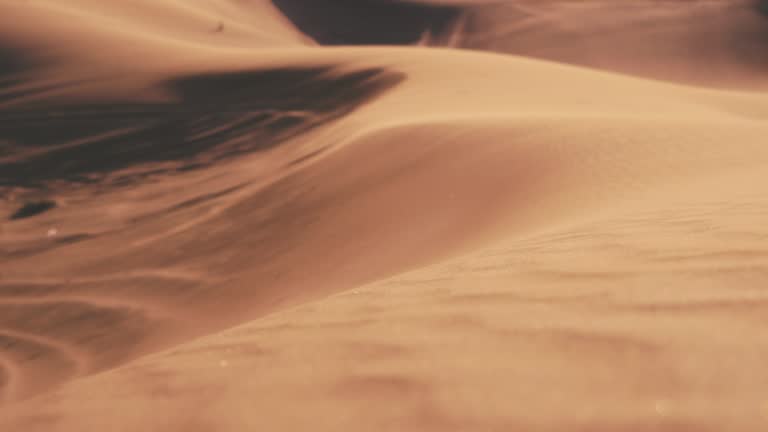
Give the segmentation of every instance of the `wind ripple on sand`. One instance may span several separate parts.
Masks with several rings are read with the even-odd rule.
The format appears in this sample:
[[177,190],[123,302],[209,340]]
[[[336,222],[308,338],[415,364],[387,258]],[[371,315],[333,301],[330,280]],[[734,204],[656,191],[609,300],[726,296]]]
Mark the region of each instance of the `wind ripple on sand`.
[[108,174],[112,183],[125,183],[149,175],[203,168],[221,160],[270,149],[291,138],[343,116],[384,90],[396,84],[402,77],[377,68],[336,73],[331,67],[315,68],[288,68],[190,76],[158,84],[175,95],[169,103],[146,104],[88,103],[26,108],[11,105],[4,110],[0,104],[0,140],[7,148],[0,162],[0,187],[32,188],[63,181],[86,183],[102,182]]

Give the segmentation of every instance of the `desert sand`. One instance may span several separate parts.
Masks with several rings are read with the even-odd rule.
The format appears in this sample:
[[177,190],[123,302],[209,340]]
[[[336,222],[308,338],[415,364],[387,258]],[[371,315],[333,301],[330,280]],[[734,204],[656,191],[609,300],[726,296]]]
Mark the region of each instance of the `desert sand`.
[[319,1],[279,0],[0,0],[0,431],[563,431],[703,432],[768,430],[768,189],[768,4],[760,1],[718,0]]

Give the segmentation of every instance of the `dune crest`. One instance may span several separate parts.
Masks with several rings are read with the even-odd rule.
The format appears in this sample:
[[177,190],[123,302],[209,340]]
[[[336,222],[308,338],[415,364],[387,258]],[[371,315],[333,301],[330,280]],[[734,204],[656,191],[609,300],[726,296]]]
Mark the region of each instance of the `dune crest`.
[[276,0],[275,4],[306,34],[322,44],[364,45],[369,44],[416,44],[490,51],[549,60],[660,80],[718,88],[766,91],[768,87],[768,50],[765,42],[768,35],[768,8],[763,0],[621,0],[546,0],[409,0],[397,1],[377,0],[355,1],[324,0],[317,8],[302,0]]

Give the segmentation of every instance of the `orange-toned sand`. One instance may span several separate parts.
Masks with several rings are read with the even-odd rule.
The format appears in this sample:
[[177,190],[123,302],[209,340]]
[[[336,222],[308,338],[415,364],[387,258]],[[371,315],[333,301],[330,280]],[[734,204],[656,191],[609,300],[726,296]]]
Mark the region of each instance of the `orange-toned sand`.
[[374,2],[274,0],[0,0],[0,431],[396,431],[699,432],[768,430],[768,97],[768,5],[751,1],[566,0]]

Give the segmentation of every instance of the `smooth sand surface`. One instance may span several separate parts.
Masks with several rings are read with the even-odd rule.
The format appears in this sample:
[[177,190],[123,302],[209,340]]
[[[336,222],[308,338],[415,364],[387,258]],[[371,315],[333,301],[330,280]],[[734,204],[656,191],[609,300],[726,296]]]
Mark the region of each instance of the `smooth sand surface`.
[[[0,2],[0,430],[19,431],[556,431],[762,431],[768,429],[768,320],[768,97],[765,88],[768,23],[762,2],[566,1],[369,3],[276,1],[87,0]],[[527,16],[512,32],[510,16]],[[397,15],[409,16],[398,32]]]

